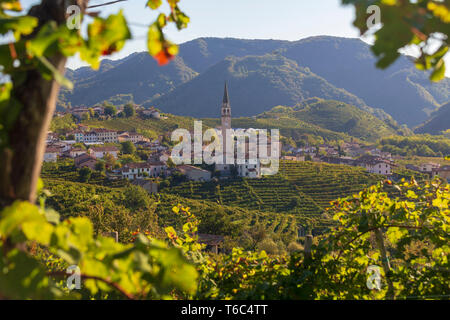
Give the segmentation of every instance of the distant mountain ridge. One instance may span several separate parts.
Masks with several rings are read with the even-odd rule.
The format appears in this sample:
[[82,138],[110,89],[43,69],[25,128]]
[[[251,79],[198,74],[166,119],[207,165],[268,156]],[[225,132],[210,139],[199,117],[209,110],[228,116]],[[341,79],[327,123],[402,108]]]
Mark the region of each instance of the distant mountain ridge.
[[258,114],[277,105],[294,105],[300,101],[313,97],[320,97],[342,101],[362,108],[366,105],[362,100],[343,89],[336,88],[324,79],[312,73],[306,68],[299,67],[296,62],[279,55],[269,54],[262,56],[228,57],[210,68],[192,80],[178,87],[171,92],[143,106],[157,105],[160,109],[170,113],[200,117],[217,117],[220,113],[220,106],[217,102],[222,92],[215,89],[223,87],[223,79],[227,79],[229,86],[233,116],[250,116]]
[[376,69],[374,59],[367,44],[358,39],[318,36],[291,42],[280,40],[249,40],[226,38],[200,38],[181,44],[179,56],[168,66],[159,67],[147,53],[136,53],[118,61],[104,60],[100,70],[96,72],[88,69],[68,70],[68,77],[74,81],[75,87],[74,92],[62,91],[59,104],[92,105],[122,94],[139,104],[154,105],[163,111],[194,116],[215,116],[220,104],[220,94],[224,80],[229,80],[233,111],[238,115],[256,115],[278,105],[293,105],[301,100],[315,96],[326,99],[338,100],[369,110],[381,117],[385,116],[381,110],[390,115],[400,124],[404,123],[412,127],[422,122],[440,105],[450,100],[450,80],[447,78],[436,84],[430,83],[425,72],[417,71],[407,57],[402,57],[392,66],[384,71]]

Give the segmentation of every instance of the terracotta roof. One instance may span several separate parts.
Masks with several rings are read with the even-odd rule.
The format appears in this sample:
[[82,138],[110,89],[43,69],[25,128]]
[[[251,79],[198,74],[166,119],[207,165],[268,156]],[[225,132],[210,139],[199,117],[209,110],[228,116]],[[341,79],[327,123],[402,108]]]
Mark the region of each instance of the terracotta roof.
[[95,128],[91,130],[94,132],[117,132],[114,130],[112,130],[104,128]]
[[117,147],[113,146],[101,146],[97,147],[91,147],[91,149],[95,152],[117,152],[119,151]]
[[95,158],[90,155],[86,153],[84,154],[79,155],[74,158],[76,162],[77,161],[80,161],[84,159],[94,159],[95,161]]
[[78,166],[90,161],[95,161],[96,163],[96,159],[93,157],[87,154],[83,154],[78,156],[76,156],[74,161],[76,166]]
[[158,161],[148,161],[147,163],[152,166],[165,166],[166,164],[164,162]]
[[142,163],[129,163],[123,166],[123,169],[134,169],[145,168],[149,168],[153,165],[152,164],[144,162],[140,162]]
[[203,234],[198,234],[199,241],[200,243],[204,243],[210,245],[219,245],[224,242],[224,236],[219,235]]
[[181,165],[177,166],[177,170],[178,169],[182,171],[197,171],[206,172],[204,173],[208,172],[209,174],[209,171],[203,169],[198,167],[187,165]]
[[47,147],[45,151],[45,153],[58,153],[60,152],[60,148],[58,147]]
[[433,168],[432,171],[434,172],[449,171],[450,171],[450,165],[446,165],[444,166],[443,166],[439,168]]

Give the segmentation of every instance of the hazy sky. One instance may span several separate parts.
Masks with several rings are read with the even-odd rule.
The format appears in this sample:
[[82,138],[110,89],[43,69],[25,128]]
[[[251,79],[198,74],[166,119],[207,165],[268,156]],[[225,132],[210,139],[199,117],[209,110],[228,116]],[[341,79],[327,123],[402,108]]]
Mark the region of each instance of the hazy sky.
[[[359,32],[352,24],[354,16],[354,10],[352,6],[342,6],[338,0],[186,0],[180,0],[180,8],[192,19],[187,29],[181,31],[171,28],[167,30],[167,35],[170,40],[176,43],[182,43],[200,37],[228,37],[252,39],[269,39],[298,40],[306,37],[318,35],[327,35],[347,37],[359,37]],[[129,41],[121,52],[108,58],[116,59],[124,57],[134,52],[146,50],[146,38],[147,26],[154,20],[158,13],[145,7],[147,0],[130,0],[100,8],[102,17],[123,9],[132,30],[133,40]],[[78,59],[74,58],[69,61],[69,67],[76,68],[84,64]],[[111,1],[112,0],[91,0],[91,5],[99,4]],[[38,0],[22,0],[24,5],[39,2]],[[446,61],[448,66],[450,66],[450,57],[448,54]],[[450,77],[450,67],[448,67],[446,74]],[[163,7],[163,12],[168,12],[167,8]]]

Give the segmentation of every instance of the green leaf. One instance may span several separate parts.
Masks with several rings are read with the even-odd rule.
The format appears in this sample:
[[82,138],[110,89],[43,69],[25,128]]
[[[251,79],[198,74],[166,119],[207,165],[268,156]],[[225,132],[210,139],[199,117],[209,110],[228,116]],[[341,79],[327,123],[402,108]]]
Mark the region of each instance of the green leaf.
[[55,80],[60,84],[66,87],[70,90],[74,89],[73,88],[73,83],[62,75],[44,56],[37,56],[36,58],[51,72]]
[[15,17],[0,18],[0,34],[4,35],[11,31],[12,31],[16,39],[16,40],[20,40],[21,35],[27,35],[32,33],[34,29],[38,24],[38,19],[34,17],[30,16],[21,16]]
[[443,57],[438,64],[436,66],[430,76],[430,80],[436,82],[442,80],[445,76],[445,63]]
[[147,2],[147,6],[151,8],[153,10],[154,10],[158,8],[162,5],[162,0],[148,0]]

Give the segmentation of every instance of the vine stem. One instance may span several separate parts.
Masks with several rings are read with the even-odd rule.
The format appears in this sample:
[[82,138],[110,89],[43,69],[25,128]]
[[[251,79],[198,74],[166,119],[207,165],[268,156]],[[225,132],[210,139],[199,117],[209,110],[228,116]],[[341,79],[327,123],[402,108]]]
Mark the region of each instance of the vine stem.
[[[409,229],[422,229],[422,226],[410,226],[404,225],[388,224],[388,225],[370,228],[369,229],[365,231],[360,233],[353,238],[351,240],[344,244],[344,248],[348,246],[348,245],[352,243],[365,234],[372,231],[376,231],[378,229],[382,227],[388,227],[386,228],[395,227]],[[336,259],[337,260],[339,259],[342,254],[344,249],[341,249]]]
[[[92,276],[84,274],[80,274],[80,277],[85,280],[93,280],[100,281],[108,285],[116,290],[128,299],[131,300],[135,300],[135,296],[130,293],[129,293],[125,290],[118,284],[107,279],[102,278],[97,276]],[[47,276],[62,277],[64,277],[68,275],[66,272],[62,271],[53,271],[55,272],[51,272],[47,273]]]

